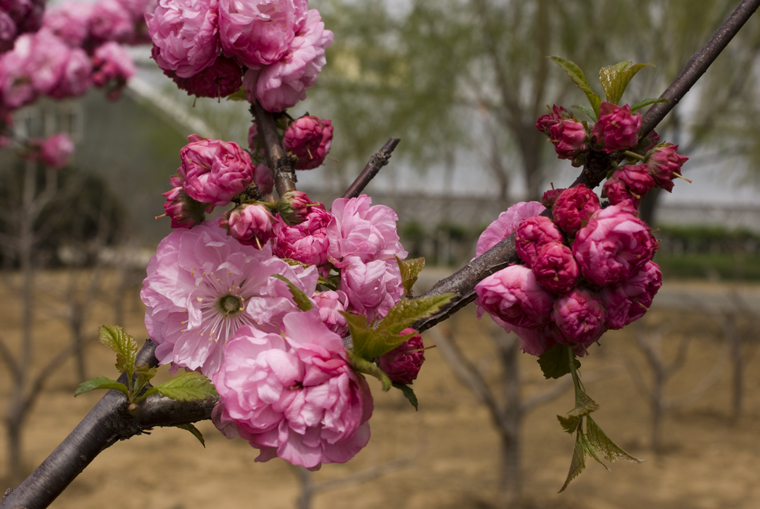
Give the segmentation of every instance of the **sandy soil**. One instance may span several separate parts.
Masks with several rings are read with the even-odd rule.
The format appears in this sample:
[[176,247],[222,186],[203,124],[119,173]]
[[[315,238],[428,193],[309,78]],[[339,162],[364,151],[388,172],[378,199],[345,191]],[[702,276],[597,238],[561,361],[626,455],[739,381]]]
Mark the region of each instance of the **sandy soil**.
[[[646,376],[648,372],[642,355],[635,347],[632,330],[609,334],[583,363],[583,373],[609,365],[621,365],[619,374],[586,387],[602,408],[594,417],[608,434],[631,453],[648,460],[641,464],[613,464],[611,473],[594,463],[563,494],[557,494],[569,467],[574,439],[561,431],[555,416],[573,408],[571,393],[530,413],[524,424],[522,508],[760,508],[760,427],[760,371],[747,364],[745,414],[736,425],[730,426],[730,370],[695,403],[670,411],[665,422],[665,453],[656,457],[649,449],[649,412],[645,400],[635,391],[622,361],[629,357]],[[433,348],[415,386],[421,404],[417,413],[397,393],[383,394],[372,380],[376,409],[371,422],[373,437],[368,447],[347,465],[327,465],[311,479],[316,483],[348,477],[394,460],[410,458],[407,464],[371,481],[319,493],[314,500],[314,508],[480,508],[492,506],[497,496],[498,440],[486,411],[454,377],[440,354]],[[205,450],[188,432],[165,428],[115,445],[96,459],[51,507],[87,509],[103,507],[173,509],[265,507],[272,509],[294,507],[300,489],[294,472],[283,462],[255,463],[256,452],[243,440],[228,441],[207,422],[199,423],[208,443]],[[76,382],[71,362],[65,365],[53,377],[30,417],[22,448],[30,469],[43,460],[98,400],[98,393],[72,398]],[[654,312],[647,318],[650,325],[667,320],[677,325],[664,345],[669,356],[682,333],[693,337],[687,362],[666,388],[672,398],[687,393],[720,357],[719,329],[709,318],[696,314]],[[495,385],[499,373],[485,323],[477,322],[471,308],[460,316],[458,342]],[[35,365],[39,366],[69,339],[65,328],[48,314],[58,297],[47,290],[38,313]],[[18,304],[11,291],[0,302],[0,337],[15,346],[19,338]],[[534,357],[523,355],[520,366],[525,396],[550,388],[555,381],[544,381]],[[95,343],[88,350],[89,376],[115,376],[111,354]],[[132,299],[125,328],[138,339],[145,336],[139,305]],[[93,334],[101,323],[114,321],[106,298],[100,299],[88,328]],[[7,405],[11,387],[7,369],[0,366],[0,409]],[[0,493],[8,484],[5,435],[0,440]]]

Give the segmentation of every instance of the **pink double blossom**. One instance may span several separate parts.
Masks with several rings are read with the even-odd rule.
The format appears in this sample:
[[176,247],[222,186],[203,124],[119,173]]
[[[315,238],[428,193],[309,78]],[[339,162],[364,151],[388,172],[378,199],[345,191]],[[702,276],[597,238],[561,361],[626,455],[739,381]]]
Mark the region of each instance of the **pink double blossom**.
[[564,120],[572,118],[572,114],[563,107],[562,106],[552,105],[551,113],[540,116],[535,125],[537,130],[551,138],[553,135],[551,129],[553,127]]
[[109,41],[114,41],[129,44],[135,42],[136,38],[136,23],[130,11],[121,0],[98,0],[93,8],[89,22],[90,26],[90,32],[95,43],[99,44]]
[[53,169],[59,169],[66,166],[74,150],[74,145],[68,134],[64,133],[60,133],[45,139],[35,139],[31,140],[31,144],[36,152],[34,153],[33,158],[40,161],[46,165]]
[[562,294],[567,293],[577,285],[580,275],[580,270],[570,248],[559,242],[552,242],[542,245],[532,263],[532,269],[537,279],[541,285],[555,293]]
[[592,129],[592,133],[596,136],[598,142],[602,145],[604,152],[610,153],[635,147],[638,143],[638,132],[641,128],[641,116],[638,114],[633,114],[628,104],[621,107],[607,102],[602,102],[599,111],[599,119]]
[[328,260],[328,249],[329,241],[327,235],[327,227],[332,219],[332,214],[321,207],[311,207],[304,221],[296,225],[289,225],[280,219],[274,223],[274,230],[276,235],[275,246],[275,253],[282,258],[289,258],[310,265],[324,265]]
[[541,203],[544,207],[549,208],[553,208],[554,204],[561,193],[565,190],[563,187],[559,189],[551,189],[544,192],[541,199]]
[[88,91],[92,84],[92,67],[91,60],[83,49],[79,48],[71,48],[65,66],[58,82],[47,94],[52,97],[59,99],[82,96]]
[[252,246],[260,249],[276,236],[273,227],[274,217],[267,207],[261,204],[249,204],[240,206],[235,208],[219,219],[219,226],[228,231],[231,237],[237,240],[242,244]]
[[266,164],[258,164],[254,171],[254,181],[262,196],[270,195],[273,191],[274,187],[274,182],[271,170],[269,168]]
[[649,152],[646,159],[647,169],[657,186],[662,188],[668,192],[672,192],[673,184],[673,179],[677,174],[680,175],[682,165],[689,159],[677,153],[678,145],[667,143],[663,144],[663,145],[656,147]]
[[[394,349],[382,355],[378,359],[378,365],[386,374],[392,382],[405,385],[412,384],[417,377],[422,365],[425,361],[423,341],[420,334],[418,333]],[[413,328],[405,328],[399,335],[404,335],[416,332]]]
[[348,327],[346,319],[341,313],[347,310],[349,306],[348,296],[342,291],[329,291],[317,292],[312,296],[312,300],[316,303],[321,321],[332,331],[342,337],[348,332]]
[[89,27],[94,5],[89,3],[69,1],[60,4],[48,7],[45,11],[43,18],[43,25],[42,30],[47,30],[51,32],[71,47],[82,47],[89,38]]
[[475,257],[478,257],[512,234],[523,220],[540,214],[546,209],[543,205],[537,202],[533,201],[531,202],[520,202],[513,205],[499,215],[499,217],[488,226],[479,237],[476,246],[476,253]]
[[618,284],[605,287],[600,293],[601,300],[607,312],[605,325],[610,329],[620,329],[643,316],[651,305],[654,297],[662,284],[662,275],[658,265],[650,260],[635,274],[630,278]]
[[3,11],[0,11],[0,54],[1,54],[13,48],[13,45],[17,35],[17,28],[15,22],[8,14]]
[[176,75],[170,76],[181,90],[185,90],[189,95],[193,95],[197,97],[206,97],[219,98],[226,97],[238,91],[242,84],[242,71],[239,65],[233,60],[220,55],[213,63],[196,74],[188,78],[183,78]]
[[355,456],[367,443],[370,437],[369,421],[373,408],[372,397],[363,376],[354,372],[348,362],[341,338],[322,323],[316,310],[292,313],[285,317],[283,334],[267,334],[252,327],[242,327],[225,348],[225,363],[212,379],[221,398],[211,417],[215,424],[229,439],[239,435],[260,451],[256,461],[266,461],[278,457],[313,470],[319,469],[322,463],[346,462]]
[[537,280],[532,270],[524,266],[514,264],[487,277],[478,283],[475,288],[477,296],[476,301],[478,317],[486,312],[508,324],[519,327],[533,329],[538,329],[543,327],[548,323],[554,298]]
[[171,228],[190,228],[202,223],[205,219],[205,214],[213,211],[213,204],[204,204],[193,199],[188,196],[181,185],[180,185],[161,195],[167,198],[164,207],[166,214],[171,220]]
[[562,231],[571,236],[577,233],[588,222],[592,215],[600,209],[599,199],[595,193],[584,185],[580,185],[564,190],[556,199],[553,209],[553,218],[555,223]]
[[281,197],[277,204],[277,209],[282,219],[286,224],[293,225],[299,224],[305,220],[310,210],[314,207],[323,207],[322,203],[312,201],[304,191],[292,190],[284,193]]
[[527,218],[520,222],[515,232],[515,241],[516,251],[518,255],[528,266],[532,266],[539,250],[545,245],[551,243],[562,243],[564,239],[561,233],[551,219],[543,216],[536,216]]
[[555,302],[552,313],[552,320],[561,333],[555,336],[557,342],[565,344],[587,346],[597,341],[606,330],[605,323],[605,310],[598,296],[589,290],[576,288],[568,294],[560,298]]
[[586,140],[588,135],[583,124],[579,122],[569,119],[565,119],[558,122],[550,127],[551,139],[554,145],[559,159],[573,159],[588,148],[586,144]]
[[19,36],[25,33],[31,32],[35,32],[40,29],[45,8],[45,0],[0,0],[0,12],[5,13],[15,26],[15,35]]
[[627,165],[615,171],[611,177],[605,183],[603,189],[603,196],[607,197],[611,204],[615,205],[630,202],[633,207],[637,209],[643,197],[655,186],[655,182],[652,177],[648,174],[646,165]]
[[399,267],[395,259],[387,262],[381,259],[365,262],[358,256],[349,256],[344,260],[341,272],[341,282],[339,288],[348,296],[351,310],[367,316],[370,322],[385,316],[388,312],[402,297],[404,290]]
[[329,119],[321,119],[315,116],[304,116],[291,123],[286,130],[283,139],[283,146],[298,158],[294,168],[304,170],[313,169],[321,165],[330,149],[333,135],[333,127]]
[[98,47],[95,51],[92,61],[94,67],[92,77],[93,83],[100,88],[107,87],[109,90],[109,99],[116,99],[119,97],[121,90],[129,79],[136,74],[137,70],[130,56],[122,46],[114,42],[108,42]]

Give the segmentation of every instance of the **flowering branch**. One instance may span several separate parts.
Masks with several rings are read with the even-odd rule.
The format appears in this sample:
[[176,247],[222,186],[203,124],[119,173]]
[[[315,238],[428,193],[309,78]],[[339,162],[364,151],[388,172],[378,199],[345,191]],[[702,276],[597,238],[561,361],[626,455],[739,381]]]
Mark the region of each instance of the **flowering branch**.
[[258,101],[253,101],[251,105],[251,112],[255,118],[257,129],[263,139],[264,148],[267,158],[269,166],[272,170],[275,182],[275,187],[280,197],[285,193],[296,189],[295,182],[297,181],[292,163],[280,143],[272,113],[265,110]]
[[390,138],[382,148],[377,153],[373,154],[361,173],[349,187],[342,197],[345,198],[353,198],[358,197],[369,183],[386,164],[387,166],[392,153],[401,140],[397,138]]

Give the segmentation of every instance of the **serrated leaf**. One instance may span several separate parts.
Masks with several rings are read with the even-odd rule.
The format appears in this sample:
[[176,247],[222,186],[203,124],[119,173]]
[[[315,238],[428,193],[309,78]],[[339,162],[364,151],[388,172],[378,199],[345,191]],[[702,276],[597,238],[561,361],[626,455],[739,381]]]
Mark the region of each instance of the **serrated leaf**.
[[564,491],[572,480],[578,476],[585,468],[585,455],[586,453],[581,437],[580,431],[577,435],[576,442],[571,462],[571,465],[565,482],[559,492],[560,493]]
[[348,355],[352,366],[355,371],[369,375],[374,377],[381,381],[383,391],[388,391],[392,387],[392,383],[385,372],[380,369],[376,364],[365,359],[359,356],[354,352],[347,350]]
[[[566,374],[570,373],[570,367],[567,360],[567,354],[563,345],[559,344],[555,345],[538,357],[538,362],[546,379],[558,379]],[[581,365],[577,359],[573,359],[576,369],[579,369]]]
[[617,105],[631,80],[641,69],[647,66],[652,66],[652,63],[638,64],[633,64],[632,62],[624,61],[611,66],[601,68],[599,74],[599,79],[605,92],[607,102]]
[[352,340],[354,353],[362,358],[369,359],[366,355],[371,346],[372,340],[372,335],[376,332],[367,324],[367,317],[363,315],[359,315],[347,312],[339,312],[346,320]]
[[581,421],[581,418],[577,416],[565,417],[558,415],[556,415],[561,425],[565,432],[572,434],[577,430],[579,425]]
[[634,457],[621,448],[604,433],[591,417],[587,417],[587,422],[586,426],[588,439],[595,449],[601,453],[604,458],[613,463],[617,460],[620,459],[636,463],[640,463],[645,461]]
[[305,293],[299,288],[289,280],[285,277],[279,274],[275,274],[270,277],[273,277],[279,279],[283,281],[287,284],[296,304],[301,311],[308,311],[313,308],[313,304]]
[[412,296],[412,289],[418,278],[419,274],[425,265],[425,258],[423,257],[402,261],[397,255],[395,257],[399,267],[402,280],[406,296]]
[[559,57],[553,56],[550,59],[560,66],[576,85],[585,93],[597,117],[598,117],[599,107],[601,103],[601,99],[592,89],[583,72],[577,64]]
[[655,103],[668,103],[669,101],[664,98],[648,98],[635,103],[630,107],[632,112]]
[[590,118],[591,120],[596,121],[598,120],[597,116],[594,111],[590,108],[582,105],[574,105],[570,107],[581,112]]
[[586,416],[599,409],[599,404],[592,399],[584,391],[576,389],[575,402],[575,409],[567,414],[571,417],[576,416]]
[[378,328],[385,329],[392,333],[397,334],[414,323],[419,320],[433,315],[452,300],[457,295],[453,293],[447,293],[424,298],[412,299],[403,299],[398,302],[391,308],[387,314],[377,325]]
[[[289,258],[280,258],[290,266],[299,266],[304,268],[308,268],[311,267],[310,265],[300,261]],[[321,280],[321,275],[320,278]]]
[[[151,368],[146,364],[144,365],[137,366],[135,372],[137,376],[137,383],[134,389],[135,394],[139,394],[145,386],[157,373],[159,367],[155,367]],[[140,400],[144,399],[145,396],[137,398]]]
[[217,396],[217,392],[210,380],[200,373],[196,372],[186,372],[177,377],[152,388],[146,392],[146,396],[157,393],[159,393],[171,399],[182,401],[204,400],[210,397]]
[[418,400],[412,388],[408,385],[403,384],[399,384],[394,382],[392,386],[402,391],[403,394],[416,410],[418,411]]
[[201,432],[192,424],[182,424],[180,425],[176,425],[177,428],[185,430],[189,432],[198,439],[205,449],[205,441],[203,436]]
[[117,355],[116,368],[121,372],[126,371],[130,380],[131,380],[135,370],[136,355],[138,349],[136,341],[119,326],[112,326],[102,325],[99,331],[99,336],[100,342],[114,351]]
[[585,435],[580,430],[579,432],[581,441],[583,445],[585,452],[601,465],[608,471],[610,471],[609,467],[604,463],[600,459],[595,448],[589,441]]
[[83,393],[98,389],[118,390],[128,396],[128,389],[126,385],[117,381],[104,377],[97,377],[80,384],[76,390],[74,395],[75,397]]
[[226,97],[226,100],[231,101],[247,101],[247,97],[245,89],[242,86],[239,90],[231,94]]

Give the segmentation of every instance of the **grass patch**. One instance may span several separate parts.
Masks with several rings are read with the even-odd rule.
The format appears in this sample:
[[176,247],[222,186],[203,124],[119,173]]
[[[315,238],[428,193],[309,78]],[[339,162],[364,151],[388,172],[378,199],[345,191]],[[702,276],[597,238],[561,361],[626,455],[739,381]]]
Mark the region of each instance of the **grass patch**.
[[664,278],[671,279],[712,279],[716,277],[721,280],[734,281],[760,281],[760,255],[756,254],[730,253],[686,253],[677,255],[657,252],[654,261],[660,265]]

